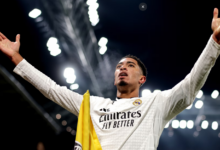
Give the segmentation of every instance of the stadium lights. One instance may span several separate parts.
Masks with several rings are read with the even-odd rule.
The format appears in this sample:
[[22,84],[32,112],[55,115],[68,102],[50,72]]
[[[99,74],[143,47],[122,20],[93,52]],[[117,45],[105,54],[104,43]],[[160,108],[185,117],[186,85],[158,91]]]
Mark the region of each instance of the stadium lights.
[[106,44],[108,43],[108,39],[104,37],[101,37],[98,43],[98,44],[100,47],[99,52],[101,55],[105,54],[106,50],[107,52],[107,48]]
[[152,92],[148,89],[144,89],[142,92],[142,97],[144,97],[151,93]]
[[187,123],[187,127],[188,129],[192,129],[194,125],[194,122],[192,120],[188,120]]
[[64,70],[64,74],[63,74],[66,79],[66,82],[71,84],[75,82],[76,78],[74,69],[69,67]]
[[202,108],[203,104],[203,101],[199,100],[198,100],[195,105],[195,108],[199,109]]
[[200,90],[197,95],[196,98],[201,98],[203,96],[203,92],[204,91]]
[[66,127],[67,132],[71,132],[72,130],[72,128],[68,126],[67,129]]
[[90,21],[92,22],[92,20],[96,20],[100,18],[99,17],[97,10],[89,10],[88,12]]
[[89,14],[89,19],[92,25],[94,26],[99,22],[99,18],[98,13],[97,11],[90,11],[88,12]]
[[72,76],[73,75],[75,75],[75,70],[72,68],[69,67],[64,70],[64,74],[63,74],[65,78],[68,78]]
[[108,39],[104,37],[102,37],[102,39],[101,37],[98,43],[98,44],[100,47],[105,46],[106,46],[106,45],[108,41]]
[[70,84],[70,89],[73,90],[75,90],[79,88],[79,85],[77,84],[72,84],[71,86]]
[[47,43],[47,47],[53,46],[52,45],[57,43],[58,41],[55,37],[51,37],[51,39],[50,37]]
[[186,109],[191,109],[191,108],[193,104],[189,105]]
[[179,121],[177,120],[173,120],[172,123],[172,128],[173,128],[177,129],[179,126]]
[[62,123],[63,126],[66,126],[67,125],[67,121],[63,120]]
[[180,125],[179,125],[181,129],[185,129],[186,127],[186,121],[185,120],[181,120],[180,123]]
[[216,121],[215,120],[212,124],[212,128],[213,130],[217,130],[218,128],[218,122]]
[[88,11],[89,19],[92,25],[95,26],[99,21],[99,16],[97,10],[99,6],[99,3],[98,5],[97,0],[87,0],[86,4],[89,6],[88,9]]
[[40,14],[41,16],[41,10],[34,8],[36,9],[34,9],[29,13],[29,17],[33,18],[37,18]]
[[107,50],[107,47],[105,46],[101,47],[100,46],[99,52],[102,56]]
[[61,115],[59,114],[57,114],[56,117],[56,119],[61,119]]
[[47,45],[48,49],[49,50],[51,55],[54,56],[56,56],[60,54],[61,52],[61,51],[58,44],[57,45],[58,40],[54,37],[53,37],[49,38],[49,39],[46,45]]
[[152,92],[155,93],[157,93],[161,91],[162,90],[156,89]]
[[86,4],[90,6],[91,5],[97,2],[97,0],[87,0]]
[[212,98],[215,99],[219,96],[219,92],[216,90],[214,90],[211,95]]
[[89,13],[89,17],[90,21],[94,20],[96,17],[96,21],[97,20],[99,16],[98,17],[98,13],[97,10],[89,10],[88,13]]
[[99,47],[100,46],[99,52],[102,56],[107,50],[107,46],[106,45],[108,41],[108,39],[104,37],[101,37],[98,43]]
[[208,123],[209,125],[208,121],[204,120],[201,125],[202,129],[207,129],[208,127]]
[[96,2],[90,4],[88,10],[89,8],[89,11],[93,10],[97,10],[99,6],[100,5]]
[[67,83],[72,84],[75,82],[76,78],[76,76],[74,75],[72,76],[67,78],[66,81]]
[[60,54],[61,52],[61,50],[60,49],[56,49],[54,50],[49,53],[53,56],[56,56]]

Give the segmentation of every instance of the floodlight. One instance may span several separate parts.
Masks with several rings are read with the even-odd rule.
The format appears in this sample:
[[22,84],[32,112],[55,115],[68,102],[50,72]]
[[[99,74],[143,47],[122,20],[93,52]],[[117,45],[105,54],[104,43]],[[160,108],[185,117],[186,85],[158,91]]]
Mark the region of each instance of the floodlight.
[[172,123],[172,127],[176,129],[177,128],[179,127],[179,121],[177,120],[173,120]]
[[87,0],[86,4],[90,6],[91,5],[92,5],[98,1],[96,0]]
[[91,25],[94,26],[99,22],[99,19],[95,19],[97,20],[92,21],[94,20],[91,21]]
[[101,48],[100,46],[99,52],[102,56],[107,50],[107,47],[106,46],[102,46]]
[[212,98],[215,99],[218,97],[219,93],[217,90],[214,90],[211,95]]
[[161,91],[162,90],[156,89],[152,92],[155,93],[157,93]]
[[100,39],[98,43],[98,45],[102,47],[102,46],[106,46],[106,45],[108,41],[108,39],[104,37],[100,38]]
[[66,127],[67,132],[71,132],[72,130],[72,128],[68,126],[67,129]]
[[208,127],[208,123],[209,125],[208,121],[204,120],[201,125],[201,126],[203,129],[207,129]]
[[142,97],[144,97],[151,93],[152,92],[148,89],[144,89],[142,92]]
[[99,18],[99,16],[97,10],[89,10],[88,13],[90,19],[93,18]]
[[60,49],[56,49],[51,51],[50,50],[50,54],[53,56],[56,56],[60,54],[61,52],[61,50]]
[[94,3],[90,5],[88,9],[91,10],[97,10],[99,6],[99,4],[98,3]]
[[185,120],[181,120],[180,123],[180,127],[181,129],[185,129],[186,127],[186,121]]
[[79,87],[79,85],[77,84],[72,84],[71,86],[70,84],[70,89],[73,90],[80,88]]
[[71,78],[74,74],[75,76],[75,72],[73,68],[67,67],[69,68],[67,68],[64,70],[64,74],[63,74],[65,78],[69,78],[70,77]]
[[195,108],[199,109],[202,108],[203,104],[203,101],[199,100],[195,103]]
[[59,44],[51,44],[48,48],[49,51],[53,51],[54,49],[57,50],[55,49],[60,49],[59,46]]
[[63,120],[62,123],[63,126],[66,126],[67,125],[67,121],[65,120]]
[[75,82],[76,78],[75,74],[74,76],[73,74],[72,76],[67,78],[66,81],[66,82],[71,84]]
[[218,128],[218,122],[216,121],[215,120],[212,124],[212,128],[213,130],[217,130]]
[[59,115],[58,113],[56,116],[56,119],[60,119],[61,117],[60,113]]
[[41,10],[38,9],[34,9],[29,13],[29,17],[33,18],[37,18],[40,14],[41,16]]
[[50,37],[47,43],[47,47],[54,46],[52,45],[57,44],[58,41],[57,38],[53,37]]
[[192,129],[194,125],[194,122],[192,120],[188,120],[190,121],[187,121],[187,127],[188,129]]
[[197,95],[196,98],[201,98],[203,96],[203,92],[204,91],[200,90]]

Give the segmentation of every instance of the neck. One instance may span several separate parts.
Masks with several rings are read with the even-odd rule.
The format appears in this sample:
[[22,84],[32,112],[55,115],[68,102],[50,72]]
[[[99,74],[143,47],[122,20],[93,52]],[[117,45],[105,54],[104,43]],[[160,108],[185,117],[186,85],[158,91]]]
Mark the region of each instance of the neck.
[[117,90],[117,97],[120,98],[126,98],[139,97],[139,88],[132,88],[134,89],[130,88],[130,89],[126,86],[122,86],[124,87],[118,87]]

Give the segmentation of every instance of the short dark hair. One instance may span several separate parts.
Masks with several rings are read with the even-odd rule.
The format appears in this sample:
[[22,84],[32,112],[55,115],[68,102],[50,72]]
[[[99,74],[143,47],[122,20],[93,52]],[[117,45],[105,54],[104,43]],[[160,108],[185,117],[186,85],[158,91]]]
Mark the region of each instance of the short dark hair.
[[138,64],[142,71],[142,74],[147,77],[147,69],[143,62],[137,57],[129,54],[129,55],[124,56],[122,59],[127,58],[131,58],[137,61]]

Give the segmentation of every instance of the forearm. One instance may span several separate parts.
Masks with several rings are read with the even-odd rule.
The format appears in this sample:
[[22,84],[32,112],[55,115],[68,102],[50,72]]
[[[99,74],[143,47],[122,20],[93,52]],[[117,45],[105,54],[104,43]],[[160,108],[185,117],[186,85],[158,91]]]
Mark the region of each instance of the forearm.
[[60,86],[57,84],[47,76],[38,70],[30,64],[25,60],[23,60],[17,65],[13,71],[20,76],[30,83],[40,91],[44,96],[53,101],[64,108],[76,115],[78,115],[79,110],[81,102],[83,98],[82,95],[79,94],[72,91],[68,89],[64,86]]
[[10,58],[13,63],[17,66],[23,59],[23,58],[19,53],[15,53],[15,55],[12,55],[14,56]]

